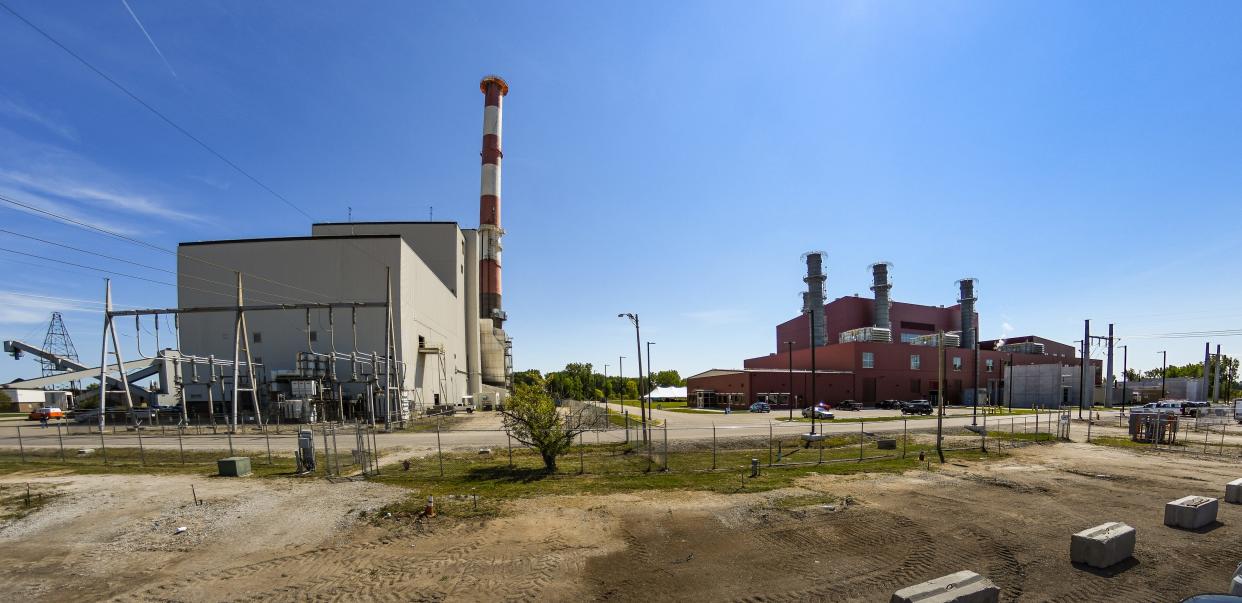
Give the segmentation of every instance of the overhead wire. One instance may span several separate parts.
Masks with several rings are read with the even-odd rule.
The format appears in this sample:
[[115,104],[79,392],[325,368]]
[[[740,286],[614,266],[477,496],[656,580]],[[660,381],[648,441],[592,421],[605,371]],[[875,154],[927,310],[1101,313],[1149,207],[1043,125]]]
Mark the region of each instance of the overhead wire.
[[[271,195],[300,214],[313,223],[314,219],[310,214],[236,163],[160,111],[123,85],[28,19],[0,0],[0,6],[59,48],[106,81],[178,132],[186,137]],[[351,246],[369,256],[382,266],[391,267],[352,241],[347,241]]]
[[[75,251],[130,264],[137,266],[178,276],[178,272],[171,270],[105,254],[91,250],[83,249],[74,246],[0,228],[0,232],[41,242],[47,244],[61,247]],[[179,274],[181,276],[227,287],[231,289],[235,289],[235,283],[229,283],[189,274]],[[305,300],[275,293],[249,288],[246,293],[255,292],[261,295],[286,299],[301,302]]]
[[[42,214],[48,218],[64,222],[138,245],[146,247],[178,257],[198,262],[224,270],[239,273],[245,276],[274,284],[283,287],[300,290],[317,296],[321,298],[330,299],[329,295],[259,275],[249,273],[201,258],[186,254],[122,234],[109,229],[90,224],[31,205],[10,198],[4,195],[0,195],[0,201]],[[313,300],[299,299],[299,301],[315,301]]]

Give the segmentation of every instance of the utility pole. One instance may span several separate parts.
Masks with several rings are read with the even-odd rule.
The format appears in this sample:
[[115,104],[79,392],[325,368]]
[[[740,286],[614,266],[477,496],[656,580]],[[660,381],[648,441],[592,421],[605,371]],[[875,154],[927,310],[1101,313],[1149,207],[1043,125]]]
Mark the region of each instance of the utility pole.
[[1082,412],[1083,406],[1087,404],[1087,371],[1090,364],[1090,319],[1084,320],[1084,338],[1082,341],[1082,355],[1080,367],[1080,398],[1078,412],[1080,421],[1082,418]]
[[1201,389],[1200,389],[1203,400],[1208,400],[1208,384],[1209,386],[1208,374],[1210,359],[1210,342],[1205,342],[1205,351],[1202,372],[1202,376],[1200,380],[1201,384]]
[[[810,392],[812,405],[817,407],[818,403],[816,392],[816,369],[815,352],[814,321],[813,315],[808,309],[808,322],[811,334],[810,343],[811,377]],[[811,435],[816,434],[816,412],[812,407],[811,416]]]
[[937,340],[938,351],[937,352],[938,378],[937,389],[938,387],[937,403],[938,407],[937,416],[936,449],[940,462],[943,464],[945,460],[942,444],[945,389],[944,385],[945,375],[944,358],[945,360],[944,331],[938,331]]
[[1123,408],[1129,403],[1127,390],[1128,376],[1128,345],[1121,345],[1120,347],[1123,352],[1123,370],[1122,389],[1121,404]]
[[978,388],[978,380],[979,374],[978,370],[979,354],[979,346],[976,334],[973,350],[974,354],[973,363],[973,383],[972,406],[972,426],[977,425],[977,416],[979,391]]
[[1214,359],[1213,368],[1214,372],[1213,376],[1212,399],[1213,404],[1219,403],[1220,372],[1221,362],[1221,346],[1217,343],[1216,352]]
[[1010,351],[1009,358],[1009,374],[1006,379],[1006,388],[1007,390],[1006,399],[1008,403],[1009,412],[1012,413],[1013,409],[1013,390],[1012,383],[1015,375],[1013,357],[1013,353]]
[[[653,385],[652,376],[651,347],[650,347],[654,342],[646,341],[647,349],[647,385],[649,390],[653,390],[655,386]],[[651,391],[649,391],[647,400],[648,414],[650,415],[652,407]]]
[[793,421],[793,408],[794,404],[793,389],[793,376],[792,341],[786,341],[788,357],[788,377],[789,381],[788,385],[789,393],[789,397],[788,401],[789,407],[789,419]]
[[1107,384],[1105,402],[1105,407],[1110,406],[1113,391],[1115,386],[1114,365],[1114,324],[1110,322],[1108,326],[1106,371],[1107,379]]
[[628,318],[635,328],[636,336],[636,349],[638,357],[638,390],[640,406],[641,423],[643,434],[643,442],[647,445],[647,418],[643,401],[643,376],[642,359],[643,353],[641,339],[639,317],[637,313],[620,313],[617,317]]
[[607,417],[608,405],[608,395],[610,391],[610,385],[608,379],[608,371],[609,365],[604,363],[604,381],[603,385],[605,410]]
[[1161,380],[1162,384],[1161,395],[1161,400],[1165,399],[1167,392],[1167,351],[1159,351],[1162,355],[1162,365]]

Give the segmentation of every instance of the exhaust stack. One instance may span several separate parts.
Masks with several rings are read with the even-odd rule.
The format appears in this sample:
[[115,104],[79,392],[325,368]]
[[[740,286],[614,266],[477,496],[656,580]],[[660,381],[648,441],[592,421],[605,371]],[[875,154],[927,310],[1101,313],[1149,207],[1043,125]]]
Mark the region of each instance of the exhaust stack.
[[508,91],[508,85],[502,78],[492,75],[484,78],[480,84],[480,89],[485,96],[485,103],[481,159],[480,212],[479,242],[480,246],[479,275],[480,279],[480,318],[492,319],[496,328],[500,328],[506,318],[501,305],[501,239],[504,233],[501,227],[500,207],[501,175],[501,162],[502,100]]
[[956,281],[960,288],[960,297],[959,302],[961,310],[961,332],[960,347],[966,349],[973,349],[976,343],[975,306],[977,299],[974,289],[978,279],[969,277]]
[[824,293],[826,277],[823,273],[822,264],[824,252],[820,251],[809,251],[802,256],[807,265],[807,275],[804,279],[808,288],[804,305],[809,310],[811,325],[811,342],[814,347],[821,347],[827,344],[824,310]]
[[881,261],[870,266],[873,277],[873,284],[871,289],[874,293],[874,326],[886,329],[891,329],[890,311],[891,305],[890,291],[892,286],[889,280],[889,271],[892,266],[891,262]]

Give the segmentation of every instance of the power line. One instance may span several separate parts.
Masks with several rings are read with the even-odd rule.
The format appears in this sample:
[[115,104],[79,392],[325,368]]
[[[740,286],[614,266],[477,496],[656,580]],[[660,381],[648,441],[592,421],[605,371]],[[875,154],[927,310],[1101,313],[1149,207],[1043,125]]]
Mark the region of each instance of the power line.
[[315,220],[311,216],[295,204],[248,172],[218,151],[171,119],[147,102],[42,29],[0,0],[0,6],[92,71],[180,133],[226,164],[270,194],[311,221]]
[[[279,286],[306,292],[325,299],[331,299],[332,296],[266,277],[245,272],[204,259],[185,254],[138,239],[101,227],[90,224],[12,199],[0,194],[0,201],[41,214],[47,218],[65,222],[86,229],[175,256],[199,262],[211,266],[232,272],[238,272],[245,276],[272,283]],[[298,301],[315,301],[299,299]],[[297,299],[289,296],[288,299]]]
[[[177,284],[125,273],[79,264],[72,262],[4,248],[0,248],[1,251],[51,262],[64,264],[80,268],[132,279],[178,288]],[[182,285],[181,288],[208,294],[229,297],[233,297],[235,293],[229,293],[217,291],[213,291]],[[276,304],[280,302],[255,296],[258,301]]]
[[[130,260],[72,246],[62,243],[48,240],[37,237],[0,228],[0,232],[41,242],[92,255],[174,275],[179,275],[176,271],[140,263]],[[185,274],[181,276],[223,286],[230,289],[235,288],[235,283],[227,283],[193,275]],[[263,295],[292,300],[299,303],[307,300],[264,291],[252,288],[248,290]]]

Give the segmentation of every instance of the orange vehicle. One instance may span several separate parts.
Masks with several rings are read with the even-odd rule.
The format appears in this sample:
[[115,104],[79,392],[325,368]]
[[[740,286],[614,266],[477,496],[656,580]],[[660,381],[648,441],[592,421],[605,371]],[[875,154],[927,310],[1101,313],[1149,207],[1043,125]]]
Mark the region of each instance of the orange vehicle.
[[46,417],[48,419],[61,419],[65,417],[65,415],[62,409],[55,407],[46,407],[33,410],[29,413],[28,418],[30,420],[40,420]]

